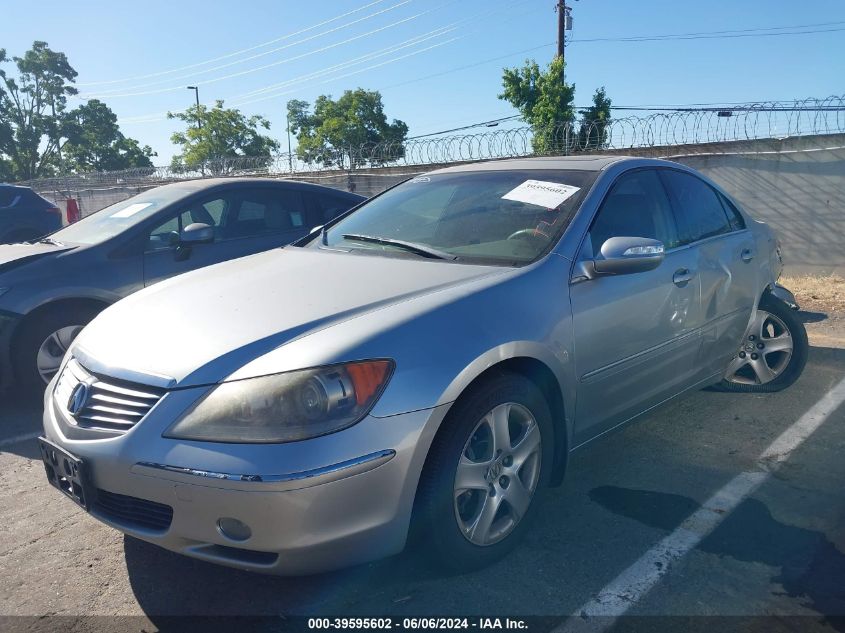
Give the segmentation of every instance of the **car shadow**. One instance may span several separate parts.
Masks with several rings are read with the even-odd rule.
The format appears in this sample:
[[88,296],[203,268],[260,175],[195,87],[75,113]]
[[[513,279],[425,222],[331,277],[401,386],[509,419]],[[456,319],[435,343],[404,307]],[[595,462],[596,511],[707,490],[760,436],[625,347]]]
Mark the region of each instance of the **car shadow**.
[[[435,581],[449,576],[435,570],[426,558],[424,546],[410,546],[402,553],[384,560],[323,574],[294,577],[271,576],[229,568],[186,557],[129,536],[124,536],[124,551],[130,584],[141,609],[155,623],[156,617],[189,616],[304,616],[348,613],[349,604],[382,592],[389,593],[394,587],[416,581]],[[402,596],[388,598],[387,602],[402,603]]]
[[797,313],[799,319],[804,323],[816,323],[821,322],[828,319],[828,315],[826,313],[801,310]]

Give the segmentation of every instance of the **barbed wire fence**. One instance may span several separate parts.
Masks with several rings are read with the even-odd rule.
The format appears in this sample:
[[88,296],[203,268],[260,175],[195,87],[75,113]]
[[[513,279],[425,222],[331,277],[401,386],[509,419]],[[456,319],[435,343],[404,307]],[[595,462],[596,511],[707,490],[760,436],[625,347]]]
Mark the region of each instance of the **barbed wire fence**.
[[21,183],[54,200],[74,198],[80,202],[84,215],[153,187],[176,181],[213,177],[258,176],[301,179],[371,195],[403,178],[436,166],[484,160],[549,155],[569,155],[589,152],[622,153],[657,156],[735,151],[751,153],[765,149],[766,144],[742,145],[746,142],[769,139],[775,142],[798,137],[820,137],[845,133],[845,99],[844,95],[791,101],[735,104],[718,107],[691,107],[668,109],[603,121],[568,122],[539,129],[523,124],[496,130],[410,139],[400,143],[384,143],[326,150],[310,156],[302,156],[295,152],[261,157],[236,157],[219,159],[188,167],[165,166],[80,174],[66,174]]

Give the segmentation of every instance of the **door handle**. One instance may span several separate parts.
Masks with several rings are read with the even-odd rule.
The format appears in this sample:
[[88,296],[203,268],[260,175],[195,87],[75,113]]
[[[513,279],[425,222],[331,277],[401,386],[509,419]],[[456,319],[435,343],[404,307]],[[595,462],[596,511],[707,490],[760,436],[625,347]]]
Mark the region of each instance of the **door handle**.
[[684,268],[676,271],[673,276],[673,283],[678,286],[682,287],[692,280],[694,273],[688,269]]
[[753,260],[754,256],[753,249],[747,248],[741,251],[741,260],[747,263]]

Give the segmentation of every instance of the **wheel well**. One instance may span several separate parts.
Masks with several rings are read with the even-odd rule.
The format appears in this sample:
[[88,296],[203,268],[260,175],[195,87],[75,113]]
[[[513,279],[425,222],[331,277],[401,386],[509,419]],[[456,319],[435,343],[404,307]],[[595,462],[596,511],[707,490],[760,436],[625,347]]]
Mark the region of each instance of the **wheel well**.
[[553,487],[562,484],[566,468],[568,452],[568,438],[563,397],[558,380],[550,368],[544,363],[534,358],[526,357],[518,357],[504,360],[490,367],[476,377],[462,393],[468,392],[472,387],[496,373],[505,371],[522,375],[535,383],[545,396],[551,412],[555,435],[555,457],[550,482]]

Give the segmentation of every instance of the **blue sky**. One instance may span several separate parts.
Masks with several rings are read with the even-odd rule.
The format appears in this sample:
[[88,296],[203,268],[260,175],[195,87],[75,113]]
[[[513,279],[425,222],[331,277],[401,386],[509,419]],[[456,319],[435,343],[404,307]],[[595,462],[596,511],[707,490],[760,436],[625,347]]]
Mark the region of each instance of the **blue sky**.
[[[103,99],[119,116],[123,131],[158,151],[157,163],[166,164],[176,149],[168,139],[179,123],[165,119],[164,113],[190,106],[195,95],[184,86],[198,84],[202,103],[222,99],[249,114],[264,114],[272,123],[271,133],[285,145],[285,102],[293,97],[311,102],[320,94],[340,95],[347,88],[381,89],[388,117],[405,120],[413,136],[514,114],[513,107],[499,99],[502,67],[517,65],[530,56],[545,64],[553,57],[556,28],[555,0],[244,0],[240,2],[205,0],[146,0],[138,5],[104,0],[75,2],[42,0],[36,4],[21,2],[6,4],[0,26],[0,45],[16,56],[38,39],[65,53],[78,72],[79,93]],[[806,0],[800,4],[783,0],[577,0],[573,4],[574,27],[567,51],[567,78],[576,84],[576,103],[587,104],[595,88],[604,85],[616,105],[710,103],[802,98],[845,94],[845,30],[798,35],[634,42],[588,42],[592,39],[737,30],[842,22],[817,29],[845,29],[844,0]]]

